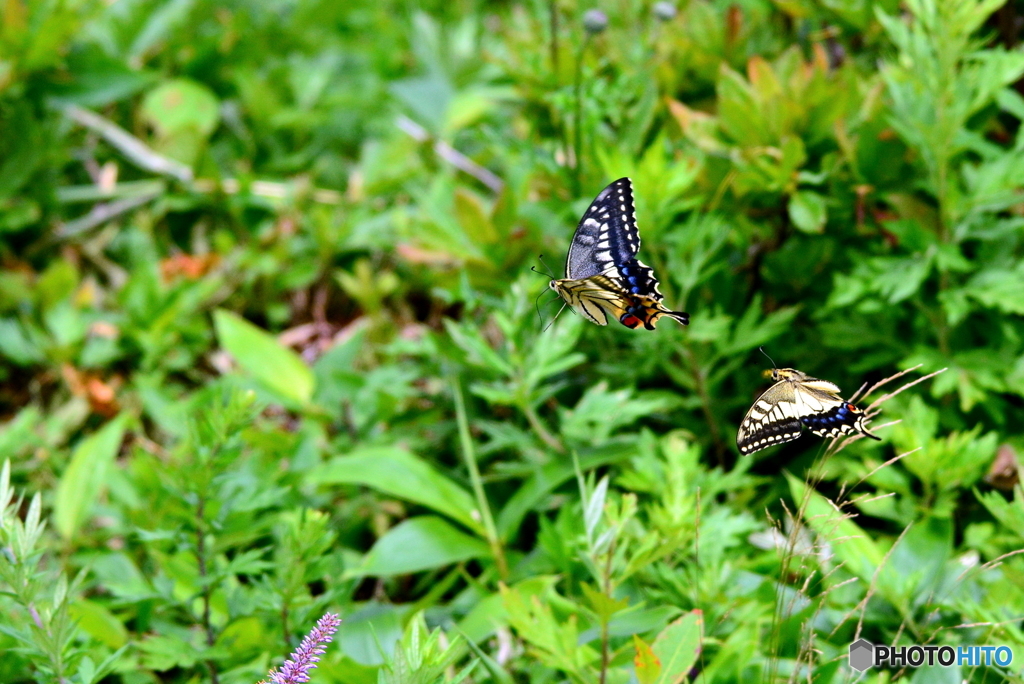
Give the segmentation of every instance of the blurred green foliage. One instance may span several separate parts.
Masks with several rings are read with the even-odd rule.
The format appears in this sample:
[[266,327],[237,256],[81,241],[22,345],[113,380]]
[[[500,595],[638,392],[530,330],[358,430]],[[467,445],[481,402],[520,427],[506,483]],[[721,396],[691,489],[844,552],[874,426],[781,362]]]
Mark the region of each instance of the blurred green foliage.
[[[1024,499],[1015,452],[1024,447],[1024,138],[1019,5],[987,0],[769,0],[607,3],[605,30],[585,32],[585,6],[568,0],[489,3],[158,0],[8,0],[0,5],[0,584],[0,682],[254,682],[267,674],[327,610],[344,619],[313,680],[338,683],[533,682],[849,682],[848,643],[1007,644],[1024,658]],[[579,215],[608,180],[632,177],[644,249],[671,307],[692,313],[692,325],[643,332],[589,325],[542,298],[546,280],[528,270],[542,252],[557,269]],[[828,452],[812,437],[740,460],[732,443],[737,422],[763,385],[761,346],[777,361],[853,389],[911,367],[944,373],[887,401],[875,426],[884,439]],[[1024,681],[1016,665],[868,674],[864,681]]]

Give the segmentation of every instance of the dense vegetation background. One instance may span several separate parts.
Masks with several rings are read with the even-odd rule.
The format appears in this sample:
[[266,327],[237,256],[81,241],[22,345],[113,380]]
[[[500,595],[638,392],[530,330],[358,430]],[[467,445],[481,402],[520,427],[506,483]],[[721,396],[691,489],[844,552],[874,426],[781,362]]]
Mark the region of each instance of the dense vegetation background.
[[[0,682],[256,682],[329,610],[345,620],[313,682],[531,682],[1024,681],[1024,503],[1015,454],[1024,444],[1024,155],[1020,3],[967,0],[764,0],[606,3],[546,2],[263,0],[7,0],[0,7],[0,485]],[[634,180],[645,260],[657,270],[668,306],[692,313],[688,329],[666,320],[655,333],[591,325],[567,312],[545,330],[557,310],[531,265],[559,268],[577,218],[604,184],[626,174]],[[733,444],[737,422],[765,384],[760,346],[777,362],[838,383],[846,392],[919,365],[887,388],[949,368],[885,402],[874,426],[884,441],[858,440],[837,451],[811,437],[740,460]],[[1013,665],[853,673],[845,662],[848,644],[860,635],[876,643],[1007,644],[1016,650]]]

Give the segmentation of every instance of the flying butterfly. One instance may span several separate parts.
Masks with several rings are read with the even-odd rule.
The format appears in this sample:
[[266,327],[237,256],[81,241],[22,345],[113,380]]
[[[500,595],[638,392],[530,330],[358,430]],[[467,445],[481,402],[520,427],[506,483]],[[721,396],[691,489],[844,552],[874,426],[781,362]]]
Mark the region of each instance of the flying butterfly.
[[636,258],[640,245],[640,240],[635,213],[632,184],[630,178],[620,178],[604,188],[585,212],[573,236],[567,255],[564,278],[551,280],[548,285],[570,306],[598,325],[606,325],[608,314],[630,329],[637,329],[642,323],[646,329],[653,330],[658,319],[665,315],[684,325],[688,324],[689,314],[669,310],[660,303],[663,298],[652,270]]
[[858,432],[877,441],[881,439],[869,432],[865,426],[866,415],[862,410],[840,397],[840,388],[831,382],[811,377],[798,370],[786,368],[765,371],[765,376],[777,381],[756,400],[742,421],[737,436],[737,445],[741,454],[747,455],[771,446],[795,440],[801,436],[803,427],[819,437],[833,438]]

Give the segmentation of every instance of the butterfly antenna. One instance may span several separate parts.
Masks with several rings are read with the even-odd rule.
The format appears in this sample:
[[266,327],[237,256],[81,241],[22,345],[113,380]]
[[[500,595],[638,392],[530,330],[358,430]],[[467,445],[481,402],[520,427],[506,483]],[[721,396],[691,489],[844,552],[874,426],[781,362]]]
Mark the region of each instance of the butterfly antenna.
[[[543,254],[540,254],[538,257],[542,264],[547,270],[549,273],[553,273],[552,269],[543,261]],[[552,275],[552,279],[554,279],[554,276]]]
[[550,272],[550,268],[543,262],[543,256],[542,254],[538,256],[542,264],[549,272],[540,271],[533,266],[530,267],[530,270],[535,272],[546,276],[553,280],[557,278]]
[[554,323],[565,308],[568,304],[564,303],[550,323],[544,328],[542,332],[546,332]]
[[763,349],[764,348],[759,346],[759,351],[768,358],[768,360],[772,363],[773,369],[777,370],[777,367],[774,361]]
[[537,312],[539,322],[543,325],[543,317],[540,310],[539,305],[539,301],[541,297],[545,294],[546,290],[539,292],[537,299],[535,297],[535,308]]

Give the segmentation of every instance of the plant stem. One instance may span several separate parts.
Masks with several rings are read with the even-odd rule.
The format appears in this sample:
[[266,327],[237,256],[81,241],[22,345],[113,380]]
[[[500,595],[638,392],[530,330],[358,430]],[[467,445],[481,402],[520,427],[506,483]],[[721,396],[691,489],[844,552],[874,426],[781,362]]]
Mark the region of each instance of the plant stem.
[[691,347],[687,344],[682,347],[689,365],[694,382],[696,391],[701,402],[701,408],[707,422],[714,446],[717,460],[720,465],[724,465],[724,459],[725,449],[722,441],[720,428],[711,408],[711,400],[707,388],[705,374],[697,362]]
[[487,539],[496,563],[499,575],[503,581],[508,577],[507,563],[483,486],[477,463],[471,435],[469,429],[464,399],[458,379],[453,376],[452,381],[452,386],[455,403],[457,422],[461,448],[470,478]]
[[288,625],[289,623],[289,610],[287,601],[282,601],[281,616],[283,640],[285,645],[285,649],[289,651],[292,647],[290,634]]
[[585,36],[577,57],[574,85],[575,104],[574,151],[573,167],[574,195],[578,196],[581,190],[582,176],[581,172],[582,168],[582,97],[581,93],[583,61],[590,38],[589,31]]
[[521,404],[521,408],[530,426],[537,434],[543,442],[558,453],[565,453],[565,449],[561,442],[545,428],[539,417],[528,400],[524,400]]
[[[610,660],[609,645],[610,638],[609,631],[610,616],[604,615],[601,621],[601,667],[599,680],[599,684],[605,684],[607,672]],[[611,569],[615,546],[614,539],[608,547],[602,581],[604,593],[610,600],[612,591],[611,582]]]
[[[202,589],[201,595],[203,608],[202,617],[202,622],[206,637],[206,645],[212,648],[216,639],[211,620],[211,586],[208,580],[205,543],[205,531],[203,522],[205,513],[205,496],[200,495],[198,499],[196,514],[197,519],[196,532],[197,537],[196,546],[197,563]],[[205,663],[209,671],[212,684],[219,684],[218,675],[213,661],[208,659]]]
[[559,55],[558,32],[558,12],[556,0],[548,0],[549,20],[550,42],[549,46],[553,73],[557,82],[559,71]]

